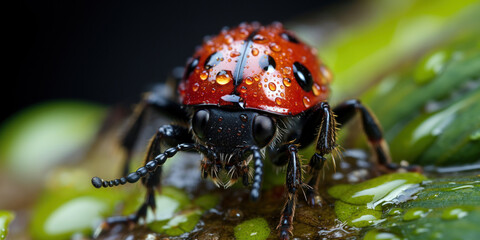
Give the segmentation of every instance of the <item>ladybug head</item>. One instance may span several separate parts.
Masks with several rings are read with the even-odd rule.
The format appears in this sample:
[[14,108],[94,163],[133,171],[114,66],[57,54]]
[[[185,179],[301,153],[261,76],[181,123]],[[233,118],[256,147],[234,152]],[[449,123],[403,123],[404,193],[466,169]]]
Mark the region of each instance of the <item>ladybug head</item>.
[[263,148],[273,141],[277,131],[276,120],[272,115],[250,110],[243,110],[213,107],[196,108],[192,118],[192,128],[195,135],[201,143],[219,153],[228,154],[232,154],[254,146],[259,148]]

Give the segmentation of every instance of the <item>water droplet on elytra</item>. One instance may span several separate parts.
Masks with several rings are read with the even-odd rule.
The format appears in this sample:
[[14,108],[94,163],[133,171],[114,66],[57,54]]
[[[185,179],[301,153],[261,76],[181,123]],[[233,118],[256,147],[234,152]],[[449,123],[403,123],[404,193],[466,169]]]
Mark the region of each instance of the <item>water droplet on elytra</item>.
[[310,107],[311,101],[307,96],[304,96],[303,99],[303,103],[306,108]]
[[254,42],[261,43],[265,42],[267,40],[266,37],[262,36],[264,35],[256,34],[252,39]]
[[253,79],[251,77],[247,77],[246,79],[245,77],[245,82],[248,86],[249,85],[253,84]]
[[241,55],[241,53],[237,51],[233,51],[230,53],[230,57],[235,58],[233,57],[237,57]]
[[285,78],[283,79],[283,83],[286,87],[290,87],[292,82],[291,79],[287,78]]
[[257,56],[259,54],[259,50],[257,48],[253,48],[252,51],[251,50],[253,56]]
[[282,103],[282,99],[277,97],[275,100],[275,101],[277,105],[281,105]]
[[199,84],[198,83],[194,83],[192,87],[192,89],[195,93],[199,88]]
[[313,86],[312,90],[314,95],[317,96],[321,93],[321,87],[316,83],[314,83]]
[[223,70],[219,72],[216,77],[216,82],[221,85],[225,85],[229,83],[232,79],[230,71],[227,71]]
[[271,82],[268,84],[268,86],[271,91],[275,91],[276,90],[276,86],[275,83]]
[[288,75],[291,74],[292,70],[290,67],[284,67],[282,70],[284,74]]
[[208,71],[205,71],[204,69],[200,75],[200,79],[202,80],[206,80],[207,79],[209,75]]
[[244,86],[243,85],[240,89],[241,94],[242,93],[246,93],[247,92],[247,88]]
[[277,44],[274,42],[273,42],[269,44],[269,46],[272,51],[277,52],[281,51],[281,47]]

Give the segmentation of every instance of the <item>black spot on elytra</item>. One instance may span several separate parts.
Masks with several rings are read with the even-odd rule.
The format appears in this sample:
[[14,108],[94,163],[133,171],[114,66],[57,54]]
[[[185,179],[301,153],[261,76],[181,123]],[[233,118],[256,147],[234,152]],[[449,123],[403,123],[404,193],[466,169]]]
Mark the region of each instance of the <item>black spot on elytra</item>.
[[276,63],[274,59],[269,55],[264,55],[260,58],[259,62],[260,66],[263,70],[267,71],[271,68],[274,69],[276,68]]
[[184,78],[188,78],[193,71],[197,66],[199,62],[199,57],[198,57],[194,59],[189,62],[185,70],[184,77]]
[[217,65],[222,61],[223,57],[222,53],[220,52],[214,52],[216,53],[212,53],[205,61],[204,68],[208,70],[209,69]]
[[312,90],[313,80],[312,76],[310,72],[305,66],[298,62],[293,63],[293,72],[296,80],[303,90],[304,90],[308,92]]
[[299,41],[296,37],[291,34],[286,32],[282,32],[280,35],[282,38],[290,42],[295,43],[299,43]]

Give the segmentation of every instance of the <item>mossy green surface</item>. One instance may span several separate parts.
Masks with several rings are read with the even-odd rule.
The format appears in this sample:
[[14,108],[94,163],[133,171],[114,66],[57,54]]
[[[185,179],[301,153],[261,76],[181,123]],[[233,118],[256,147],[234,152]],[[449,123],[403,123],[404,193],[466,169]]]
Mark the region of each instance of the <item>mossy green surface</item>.
[[267,239],[270,234],[270,228],[266,220],[262,218],[256,218],[248,220],[247,220],[235,226],[234,230],[235,238],[238,240],[262,240]]

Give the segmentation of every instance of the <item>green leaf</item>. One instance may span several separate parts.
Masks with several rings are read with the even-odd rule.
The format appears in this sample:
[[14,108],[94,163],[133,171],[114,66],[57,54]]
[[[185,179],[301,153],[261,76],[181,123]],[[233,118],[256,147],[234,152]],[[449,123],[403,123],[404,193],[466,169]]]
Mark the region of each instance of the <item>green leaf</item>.
[[2,210],[0,210],[0,240],[5,240],[8,234],[8,227],[10,223],[14,218],[14,216],[15,216],[13,212]]

